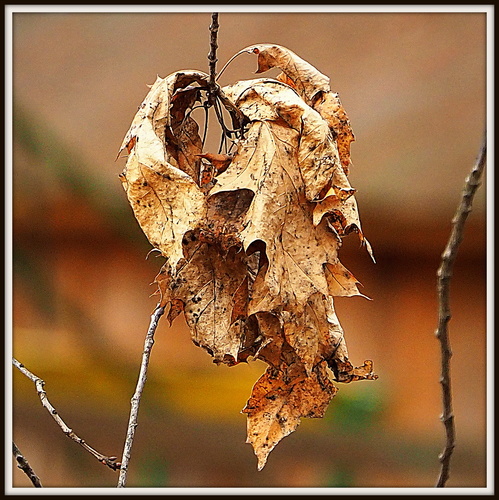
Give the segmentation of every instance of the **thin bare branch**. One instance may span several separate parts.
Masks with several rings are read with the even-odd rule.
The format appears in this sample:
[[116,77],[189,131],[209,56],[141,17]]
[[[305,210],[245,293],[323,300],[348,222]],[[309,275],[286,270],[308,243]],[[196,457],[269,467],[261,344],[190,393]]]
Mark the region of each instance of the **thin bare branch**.
[[452,270],[463,235],[464,224],[471,210],[474,195],[480,184],[480,180],[486,163],[486,138],[484,141],[481,150],[476,162],[466,180],[462,195],[462,198],[452,221],[452,229],[450,237],[441,258],[441,263],[437,272],[438,310],[439,317],[437,329],[435,333],[440,342],[441,350],[441,376],[443,411],[441,418],[445,428],[446,436],[445,450],[438,456],[441,463],[441,470],[436,487],[444,487],[449,477],[450,461],[455,445],[455,432],[454,417],[452,407],[452,400],[450,370],[450,361],[452,354],[448,331],[448,323],[451,317],[449,295],[450,282],[452,274]]
[[218,21],[218,13],[212,13],[212,22],[210,26],[210,51],[208,55],[209,67],[210,78],[209,79],[209,93],[208,98],[210,105],[213,105],[215,101],[217,92],[216,91],[217,84],[216,83],[216,64],[218,60],[216,54],[218,46],[218,42],[217,41],[219,24]]
[[136,428],[138,425],[138,413],[142,394],[147,378],[147,371],[151,352],[154,342],[154,335],[160,318],[164,311],[164,307],[158,305],[152,315],[145,341],[139,376],[135,392],[131,400],[131,409],[127,433],[122,459],[118,483],[117,488],[126,486],[128,467]]
[[42,486],[40,479],[33,470],[26,458],[22,454],[19,449],[13,441],[13,454],[17,462],[18,468],[22,470],[27,476],[35,487],[41,488]]
[[34,383],[39,397],[43,405],[62,430],[65,435],[80,445],[102,463],[114,470],[120,469],[120,463],[116,461],[117,457],[113,456],[107,456],[100,453],[89,445],[81,438],[75,434],[71,428],[69,428],[49,401],[44,388],[45,382],[40,378],[31,372],[21,363],[16,359],[12,357],[12,363],[22,373]]
[[[233,118],[234,124],[241,137],[242,135],[242,126],[244,119],[244,117],[240,110],[222,93],[220,86],[216,83],[217,77],[216,70],[218,42],[218,32],[219,26],[218,17],[218,13],[212,13],[212,22],[209,28],[210,30],[210,51],[208,55],[209,67],[208,102],[210,107],[215,105],[217,97],[222,102],[225,107],[230,113]],[[223,120],[217,111],[217,117],[226,135],[228,131],[223,123]]]

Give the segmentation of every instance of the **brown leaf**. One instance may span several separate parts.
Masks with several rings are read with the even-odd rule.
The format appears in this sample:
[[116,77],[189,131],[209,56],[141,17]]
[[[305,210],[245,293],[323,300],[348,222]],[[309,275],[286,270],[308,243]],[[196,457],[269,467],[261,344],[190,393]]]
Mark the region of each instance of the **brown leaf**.
[[357,279],[339,261],[338,254],[343,238],[356,231],[372,255],[371,247],[362,233],[354,188],[349,184],[350,144],[354,139],[350,123],[337,94],[330,91],[329,78],[288,49],[277,45],[259,44],[240,51],[258,54],[258,73],[277,66],[284,72],[276,79],[264,78],[240,82],[222,89],[216,97],[231,115],[238,134],[224,137],[224,142],[232,141],[230,153],[204,153],[198,125],[191,112],[200,101],[205,108],[213,104],[213,96],[208,96],[209,76],[198,71],[181,71],[155,82],[138,111],[119,151],[126,149],[129,157],[121,178],[138,222],[154,247],[167,259],[156,279],[162,307],[170,305],[168,316],[170,323],[183,312],[194,343],[204,348],[217,362],[232,366],[251,358],[263,360],[269,367],[255,385],[244,411],[248,418],[248,440],[257,455],[259,470],[265,465],[269,453],[281,439],[295,430],[303,417],[321,417],[337,390],[331,381],[375,380],[371,360],[356,368],[350,363],[343,330],[335,313],[333,298],[337,296],[365,296],[359,292]]
[[[310,195],[314,197],[328,183],[335,168],[340,168],[339,164],[322,157],[313,162],[299,151],[304,148],[309,151],[325,138],[321,135],[311,138],[308,130],[323,120],[311,109],[312,120],[307,122],[303,102],[299,107],[294,100],[295,94],[286,88],[275,84],[246,82],[247,89],[241,87],[236,91],[245,95],[244,99],[235,99],[235,103],[252,121],[245,140],[241,142],[234,158],[227,170],[217,178],[217,183],[210,192],[210,198],[216,198],[237,190],[249,190],[255,194],[245,215],[241,237],[245,251],[256,241],[264,241],[269,264],[266,273],[266,284],[270,295],[265,305],[250,308],[253,314],[263,307],[272,309],[272,304],[293,304],[306,302],[311,294],[318,292],[328,294],[323,266],[328,260],[335,261],[338,243],[334,236],[319,228],[313,228],[311,213],[314,205],[307,202],[307,181]],[[298,131],[287,124],[303,120],[301,138]],[[321,175],[310,175],[310,169],[319,170],[322,166]],[[227,96],[233,95],[231,89],[225,89]],[[278,106],[279,94],[283,102]],[[257,290],[254,296],[261,296]],[[316,180],[323,178],[318,185]],[[327,127],[323,131],[328,134]]]
[[341,359],[348,359],[348,355],[342,328],[335,314],[332,298],[319,294],[314,294],[308,300],[305,307],[298,307],[291,311],[286,311],[282,313],[284,324],[284,337],[296,354],[306,370],[307,375],[311,374],[312,369],[323,360],[329,360],[335,357]]
[[214,358],[216,362],[233,362],[237,360],[245,330],[245,306],[248,300],[248,283],[244,255],[233,250],[223,258],[216,247],[194,240],[187,247],[188,255],[172,280],[166,273],[160,273],[156,279],[163,298],[162,303],[173,301],[174,312],[170,312],[171,320],[178,312],[178,301],[182,302],[186,321],[191,331],[193,342],[207,350]]
[[149,164],[140,162],[140,154],[132,152],[127,162],[126,171],[121,175],[124,187],[138,221],[153,247],[160,250],[163,256],[167,258],[170,270],[174,270],[178,261],[183,257],[182,238],[186,232],[195,228],[203,218],[205,213],[205,200],[201,191],[192,178],[179,169],[174,167],[165,160],[161,163]]
[[341,102],[338,94],[330,91],[323,91],[316,95],[313,106],[327,122],[329,126],[334,133],[336,138],[340,159],[346,174],[348,174],[351,163],[350,144],[356,140],[348,117]]
[[206,186],[210,189],[212,187],[214,178],[219,174],[225,171],[231,162],[233,157],[230,155],[222,154],[218,154],[206,153],[204,154],[198,154],[197,156],[206,160],[203,164],[201,175],[200,183],[201,187]]
[[354,368],[352,364],[347,360],[343,361],[335,360],[330,364],[335,374],[337,381],[347,383],[359,380],[375,380],[379,377],[372,372],[372,361],[368,360],[364,361],[364,365],[360,367]]
[[[336,362],[348,362],[348,355],[342,329],[335,314],[331,296],[361,295],[357,287],[358,281],[338,262],[337,253],[344,232],[331,232],[322,217],[331,214],[330,199],[337,200],[336,209],[344,220],[348,217],[355,190],[349,184],[326,122],[291,91],[269,80],[255,80],[224,89],[251,122],[249,129],[227,170],[217,178],[216,186],[210,191],[210,200],[217,200],[231,193],[249,190],[255,194],[243,218],[241,237],[243,248],[247,251],[258,241],[264,242],[267,261],[259,269],[253,283],[248,313],[258,316],[260,331],[264,339],[255,355],[273,367],[257,385],[245,411],[255,417],[249,420],[249,440],[254,446],[261,468],[269,452],[280,439],[295,429],[301,416],[311,416],[295,407],[295,414],[282,425],[275,423],[282,417],[282,406],[287,407],[289,393],[294,386],[304,405],[312,404],[307,391],[297,391],[297,387],[318,387],[314,380],[314,371],[324,360],[336,367]],[[261,393],[269,390],[270,380],[279,380],[277,394],[285,395],[271,403]],[[294,375],[283,365],[285,357],[293,359]],[[313,202],[329,186],[322,202]],[[268,326],[272,316],[273,332]]]
[[[263,150],[268,146],[281,152],[289,158],[281,156],[279,162],[294,162],[294,171],[289,173],[290,181],[301,184],[295,188],[300,188],[303,181],[306,196],[309,201],[318,200],[321,192],[331,184],[333,172],[340,167],[340,162],[337,147],[331,136],[327,122],[315,111],[311,108],[288,86],[274,80],[261,79],[240,82],[232,86],[223,88],[226,95],[231,98],[251,122],[244,149],[252,152],[257,142]],[[251,162],[250,171],[236,165],[242,162],[246,165],[246,159],[235,156],[229,169],[217,179],[218,182],[211,194],[224,190],[238,189],[240,182],[251,183],[254,187],[258,183],[260,174],[271,175],[268,168],[260,165],[256,159]],[[258,122],[265,122],[271,129],[275,128],[279,134],[275,139],[264,132],[264,137],[260,139],[257,133],[250,138],[251,129],[258,125]],[[267,162],[275,155],[266,154]],[[240,146],[238,155],[242,153]]]
[[258,66],[257,73],[261,73],[275,67],[280,68],[285,74],[287,79],[291,81],[294,87],[300,95],[304,96],[307,104],[311,105],[317,93],[323,91],[329,91],[329,78],[325,75],[319,72],[316,68],[287,48],[274,44],[256,44],[240,51],[258,54]]
[[329,380],[324,364],[317,365],[310,376],[296,377],[290,377],[288,372],[296,367],[287,367],[281,370],[276,370],[269,367],[265,373],[256,383],[251,396],[242,412],[247,414],[247,443],[251,444],[258,459],[258,470],[262,469],[266,463],[269,454],[278,442],[297,428],[302,417],[313,418],[323,417],[329,403],[337,390]]

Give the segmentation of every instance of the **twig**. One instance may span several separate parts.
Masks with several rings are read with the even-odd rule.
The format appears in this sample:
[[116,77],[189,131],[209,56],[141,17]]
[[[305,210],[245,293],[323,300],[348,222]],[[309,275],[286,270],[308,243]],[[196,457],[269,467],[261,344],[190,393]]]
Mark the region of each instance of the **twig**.
[[445,427],[446,437],[445,450],[438,456],[441,463],[441,470],[436,487],[444,487],[449,477],[450,461],[455,445],[455,434],[454,417],[452,409],[452,401],[450,371],[450,361],[452,354],[448,333],[448,323],[451,317],[449,301],[449,288],[452,270],[457,254],[458,248],[463,238],[463,230],[465,222],[470,212],[474,195],[480,184],[480,180],[486,161],[486,140],[485,138],[478,158],[466,180],[462,195],[462,198],[452,221],[452,231],[445,249],[441,257],[441,263],[437,273],[437,286],[439,306],[439,314],[438,325],[435,335],[439,339],[441,347],[441,376],[443,411],[441,419]]
[[210,105],[214,105],[217,93],[216,88],[217,87],[216,80],[216,64],[218,60],[216,56],[216,52],[218,47],[217,40],[219,24],[218,21],[218,13],[212,13],[212,23],[209,28],[210,30],[210,51],[208,55],[209,67],[210,72],[208,100]]
[[[212,13],[212,22],[209,28],[210,30],[210,51],[208,55],[209,67],[208,98],[208,107],[214,106],[218,97],[233,118],[233,124],[239,133],[241,138],[243,135],[243,129],[244,116],[240,110],[224,95],[220,87],[217,83],[216,64],[218,61],[217,55],[218,43],[218,31],[219,27],[218,18],[218,13]],[[222,127],[225,135],[229,132],[223,123],[223,119],[217,109],[217,117]]]
[[147,377],[147,371],[150,355],[154,342],[154,335],[160,318],[164,311],[164,307],[158,305],[152,315],[145,341],[139,376],[135,392],[131,400],[131,409],[128,426],[127,435],[125,442],[117,488],[125,487],[127,478],[127,473],[135,431],[137,424],[138,414],[141,396],[144,388]]
[[71,428],[69,428],[60,416],[55,408],[51,404],[48,399],[44,388],[45,382],[40,378],[28,370],[24,365],[14,358],[12,358],[13,365],[34,383],[42,404],[46,409],[62,430],[65,435],[80,445],[102,463],[114,470],[120,469],[120,463],[116,461],[117,457],[113,456],[107,456],[100,453],[87,444],[84,440],[76,435]]
[[16,460],[19,468],[26,474],[35,487],[41,488],[42,486],[41,482],[39,478],[33,470],[27,460],[22,454],[19,449],[13,441],[13,453]]

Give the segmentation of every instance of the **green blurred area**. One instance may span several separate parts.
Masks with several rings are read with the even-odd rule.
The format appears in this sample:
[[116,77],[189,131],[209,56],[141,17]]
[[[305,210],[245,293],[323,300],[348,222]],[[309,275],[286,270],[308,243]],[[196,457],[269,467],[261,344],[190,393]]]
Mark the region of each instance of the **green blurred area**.
[[[277,445],[262,472],[256,472],[256,458],[246,440],[246,418],[240,412],[265,366],[261,361],[233,367],[215,366],[208,354],[193,345],[181,316],[170,327],[164,319],[158,329],[141,406],[128,483],[132,487],[431,487],[436,482],[444,436],[440,419],[439,352],[433,333],[436,323],[435,273],[460,193],[460,188],[480,145],[484,79],[473,65],[454,89],[458,50],[468,62],[482,58],[482,23],[473,16],[381,19],[352,15],[303,17],[229,14],[222,16],[221,49],[223,53],[272,38],[300,53],[334,78],[356,131],[352,173],[364,229],[379,262],[374,267],[353,236],[346,240],[339,257],[361,282],[372,302],[357,298],[335,300],[353,363],[372,358],[379,380],[342,385],[323,419],[303,420],[298,430]],[[156,303],[151,284],[164,260],[148,254],[150,247],[133,216],[118,178],[125,161],[114,159],[123,136],[156,71],[183,69],[180,50],[154,46],[156,34],[175,29],[186,54],[199,54],[184,63],[206,65],[208,15],[142,16],[49,15],[18,15],[15,25],[15,71],[13,199],[13,355],[46,382],[47,396],[72,429],[102,453],[121,455],[149,317]],[[454,456],[449,486],[482,487],[486,481],[485,368],[485,195],[483,187],[469,221],[452,283],[455,413],[459,439]],[[47,487],[116,487],[117,476],[64,436],[42,406],[31,382],[13,370],[13,438]],[[441,149],[429,147],[435,131],[427,131],[418,110],[426,98],[442,106],[434,118],[441,132]],[[347,77],[327,68],[332,51],[323,49],[324,36],[315,34],[330,25],[335,48],[344,39],[344,53],[337,55],[333,66],[352,73]],[[408,61],[400,59],[404,81],[397,86],[390,62],[392,55],[408,54]],[[13,466],[13,486],[31,486],[25,476]],[[457,109],[463,89],[471,96],[464,110]],[[376,93],[381,106],[375,109],[367,96],[369,89]],[[462,111],[469,118],[472,131],[457,129],[464,121]],[[414,60],[425,63],[423,75],[418,79]],[[467,48],[451,46],[448,36],[455,42],[461,36]],[[446,88],[432,82],[440,70]],[[421,175],[422,158],[432,162]]]

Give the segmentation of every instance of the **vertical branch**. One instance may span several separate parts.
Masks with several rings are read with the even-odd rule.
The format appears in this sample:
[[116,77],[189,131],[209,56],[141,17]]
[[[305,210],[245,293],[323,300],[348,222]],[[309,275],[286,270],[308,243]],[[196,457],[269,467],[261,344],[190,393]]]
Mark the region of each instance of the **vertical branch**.
[[210,106],[214,104],[217,92],[216,91],[217,84],[216,83],[216,64],[218,60],[216,54],[218,46],[217,40],[218,34],[219,23],[218,22],[218,13],[212,13],[212,23],[210,26],[210,51],[208,55],[209,67],[209,72],[210,76],[209,81],[209,95],[208,97]]
[[145,341],[142,359],[139,376],[135,392],[131,400],[131,409],[128,427],[120,469],[120,473],[117,488],[125,487],[127,478],[128,467],[136,428],[138,424],[138,414],[141,397],[147,377],[147,372],[150,355],[154,342],[154,335],[160,318],[164,311],[164,307],[158,305],[152,315]]
[[444,487],[449,477],[450,461],[455,445],[455,434],[454,417],[452,407],[452,399],[450,373],[450,361],[452,354],[447,326],[451,317],[449,301],[449,289],[452,270],[457,254],[458,248],[463,238],[463,231],[465,222],[471,210],[473,198],[480,183],[481,176],[486,162],[486,140],[485,138],[478,158],[466,180],[462,195],[462,198],[452,222],[452,231],[445,249],[441,257],[441,263],[437,273],[438,309],[438,325],[435,334],[440,341],[441,353],[441,376],[443,412],[441,419],[444,425],[446,434],[446,442],[444,450],[439,456],[441,464],[441,470],[436,487]]
[[[216,106],[217,97],[232,116],[233,124],[236,128],[241,138],[243,137],[243,130],[244,116],[240,110],[226,97],[219,86],[216,81],[221,73],[217,75],[216,70],[218,42],[218,31],[219,27],[218,18],[218,13],[212,13],[212,22],[210,26],[210,51],[208,55],[209,67],[208,96],[208,107],[215,106],[215,111],[219,122],[222,128],[222,142],[232,133],[225,127],[220,106]],[[229,60],[222,70],[223,71],[235,56]]]
[[13,453],[16,460],[19,468],[25,473],[35,487],[41,488],[42,486],[40,479],[33,470],[28,462],[14,442],[13,443]]
[[244,117],[240,110],[224,95],[216,81],[217,80],[216,65],[218,60],[217,56],[218,42],[218,31],[219,27],[218,18],[218,13],[212,13],[212,22],[210,26],[210,50],[208,55],[209,67],[208,98],[208,107],[215,106],[215,111],[223,132],[222,139],[223,142],[230,133],[224,124],[222,113],[220,107],[216,105],[217,97],[222,102],[233,118],[233,121],[236,125],[241,138],[243,134],[243,127]]

